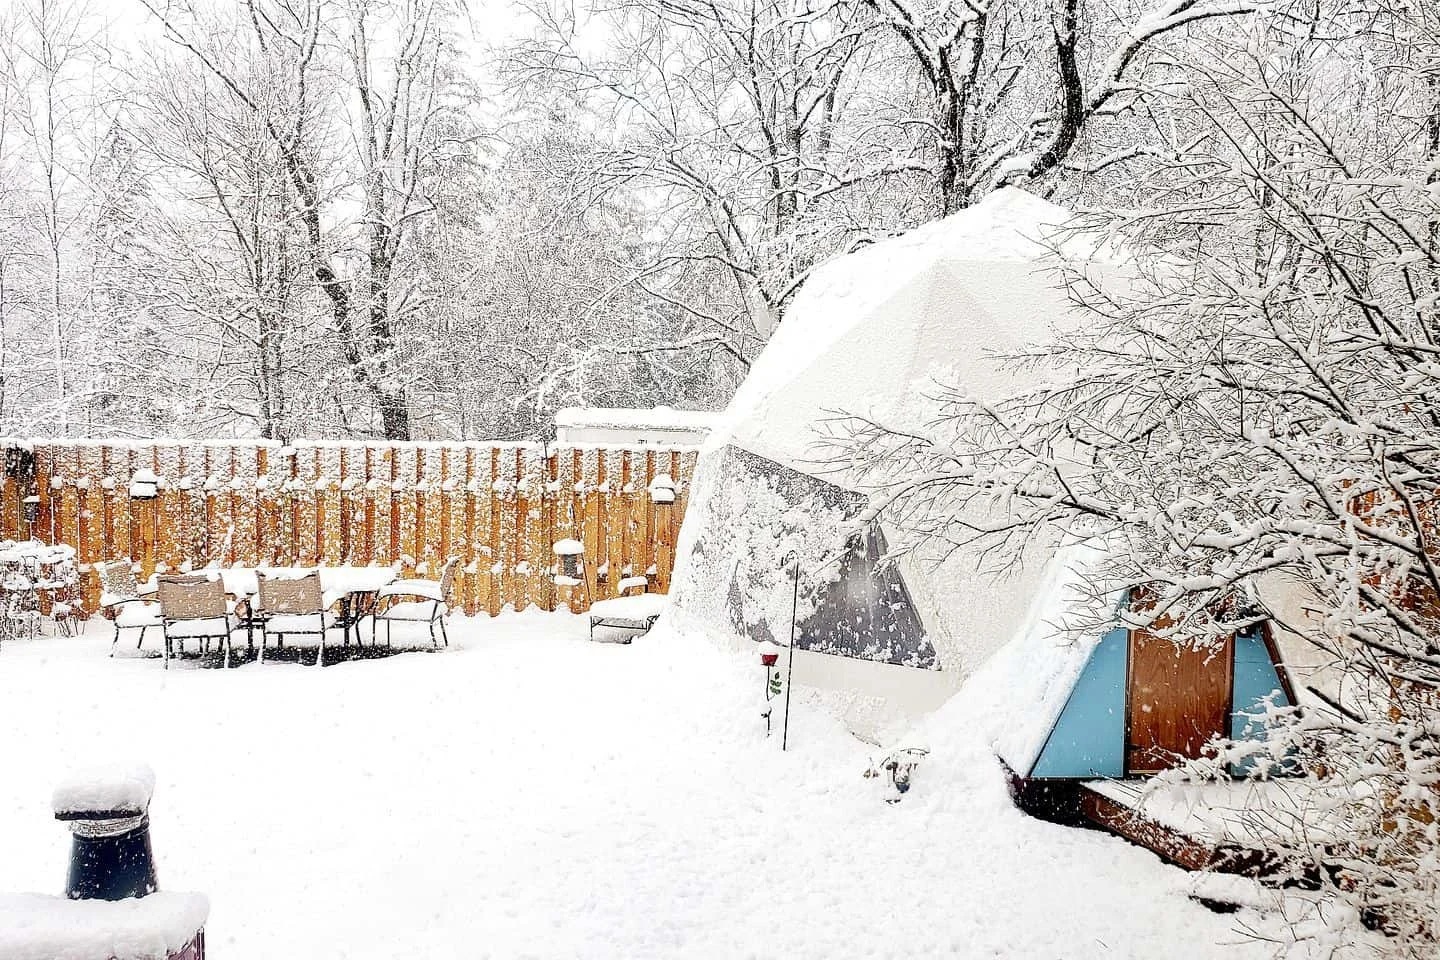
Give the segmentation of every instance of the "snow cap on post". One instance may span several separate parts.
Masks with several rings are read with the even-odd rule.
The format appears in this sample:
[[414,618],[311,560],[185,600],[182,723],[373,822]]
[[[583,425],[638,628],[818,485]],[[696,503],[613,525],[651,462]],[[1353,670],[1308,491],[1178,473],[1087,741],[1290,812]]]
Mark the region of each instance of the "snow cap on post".
[[155,499],[158,493],[158,487],[159,479],[154,472],[145,468],[143,468],[134,472],[129,485],[129,495],[132,500],[150,500]]
[[672,477],[664,472],[655,476],[649,486],[648,491],[652,502],[658,504],[673,504],[676,499],[676,484]]
[[142,815],[146,813],[154,791],[155,777],[153,770],[145,763],[129,764],[106,764],[75,771],[55,788],[52,797],[52,804],[56,818],[60,820],[92,819]]
[[552,549],[557,556],[571,556],[582,555],[584,552],[584,545],[580,541],[567,538],[554,543]]

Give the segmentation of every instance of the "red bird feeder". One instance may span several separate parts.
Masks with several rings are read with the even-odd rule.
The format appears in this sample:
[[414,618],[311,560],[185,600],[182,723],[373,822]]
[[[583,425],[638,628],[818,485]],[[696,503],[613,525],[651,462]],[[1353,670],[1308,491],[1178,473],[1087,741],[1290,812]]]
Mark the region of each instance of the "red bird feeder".
[[766,667],[770,667],[776,665],[782,650],[780,646],[772,641],[764,641],[758,644],[761,664]]

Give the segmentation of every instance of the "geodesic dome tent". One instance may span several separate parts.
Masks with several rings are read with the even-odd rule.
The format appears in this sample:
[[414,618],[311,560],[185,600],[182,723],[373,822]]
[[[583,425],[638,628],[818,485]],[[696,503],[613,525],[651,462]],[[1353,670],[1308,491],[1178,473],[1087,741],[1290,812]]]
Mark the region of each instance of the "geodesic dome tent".
[[[960,385],[975,399],[996,398],[1019,386],[1018,374],[995,355],[1046,341],[1073,308],[1048,267],[1046,240],[1069,218],[1064,208],[1009,187],[960,213],[829,262],[814,270],[703,448],[677,550],[672,612],[680,621],[741,642],[768,639],[789,642],[794,607],[796,682],[843,695],[852,726],[874,728],[939,706],[968,671],[1012,636],[1050,559],[1047,550],[1000,573],[983,571],[980,556],[962,552],[943,558],[903,550],[895,562],[881,562],[895,545],[895,532],[875,523],[845,546],[868,494],[821,446],[826,422],[847,414],[901,426],[923,424],[934,410],[926,396],[937,379]],[[798,601],[783,563],[793,550],[803,571]]]

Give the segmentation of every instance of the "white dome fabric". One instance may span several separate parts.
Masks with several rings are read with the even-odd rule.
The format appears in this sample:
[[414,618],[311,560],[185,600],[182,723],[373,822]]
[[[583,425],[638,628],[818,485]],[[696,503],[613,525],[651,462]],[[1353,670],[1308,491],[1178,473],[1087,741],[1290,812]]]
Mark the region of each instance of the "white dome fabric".
[[677,549],[672,611],[676,618],[742,645],[748,640],[789,638],[791,602],[783,559],[795,550],[804,569],[796,633],[796,684],[827,692],[857,731],[874,735],[888,724],[911,720],[945,701],[967,674],[1020,630],[1044,579],[1051,551],[1042,549],[998,578],[981,572],[980,557],[955,554],[936,566],[913,554],[896,565],[882,563],[890,531],[873,527],[865,546],[846,555],[841,534],[865,492],[852,478],[836,473],[821,442],[836,417],[861,416],[900,427],[922,425],[932,409],[927,399],[938,379],[979,399],[996,399],[1024,385],[1014,370],[1002,367],[995,354],[1043,343],[1074,309],[1050,269],[1046,239],[1070,218],[1065,209],[1011,187],[953,216],[826,263],[812,273],[704,447]]

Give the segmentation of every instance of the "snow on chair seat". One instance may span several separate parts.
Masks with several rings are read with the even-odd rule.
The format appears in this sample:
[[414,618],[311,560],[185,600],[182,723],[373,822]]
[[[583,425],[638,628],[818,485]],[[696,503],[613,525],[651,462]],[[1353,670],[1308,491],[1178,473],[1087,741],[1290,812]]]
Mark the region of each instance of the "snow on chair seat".
[[397,596],[417,597],[433,601],[443,602],[443,588],[439,581],[420,579],[401,579],[394,581],[380,589],[377,596],[383,598]]
[[[385,619],[424,622],[431,620],[436,608],[432,601],[406,601],[390,605],[385,612]],[[447,612],[442,603],[441,616]]]
[[114,619],[115,625],[122,630],[130,628],[143,629],[150,627],[158,628],[162,626],[162,616],[158,605],[150,603],[143,604],[128,604],[120,608]]
[[337,592],[324,590],[318,568],[299,576],[275,576],[257,570],[257,595],[253,614],[261,626],[260,659],[264,660],[266,647],[272,634],[282,646],[286,637],[313,635],[318,638],[317,666],[324,666],[325,640],[326,629],[333,625],[327,611],[340,599]]
[[216,638],[227,635],[230,625],[227,617],[215,617],[213,618],[196,618],[171,621],[167,623],[162,622],[170,639]]
[[155,603],[134,601],[121,604],[113,607],[114,614],[113,618],[114,632],[109,656],[114,656],[121,636],[121,632],[127,630],[136,631],[136,649],[140,650],[143,646],[146,635],[151,630],[163,634],[163,619],[159,605]]
[[236,605],[227,598],[223,583],[203,576],[179,575],[165,575],[158,579],[158,596],[165,642],[164,656],[166,668],[172,653],[172,641],[180,641],[182,653],[184,639],[201,639],[201,653],[205,652],[211,639],[217,640],[222,647],[226,666],[230,661],[230,635],[234,627],[232,619]]
[[668,595],[655,593],[647,593],[596,601],[590,608],[592,618],[643,620],[658,617],[663,610]]
[[598,601],[590,606],[590,633],[593,641],[596,627],[622,630],[630,632],[622,642],[628,643],[633,637],[648,632],[662,614],[668,595],[662,594],[644,593]]
[[325,615],[321,613],[287,613],[271,615],[264,622],[264,629],[272,633],[281,634],[320,634],[325,626]]
[[617,585],[617,589],[621,595],[625,595],[626,591],[637,587],[643,590],[648,587],[648,578],[644,576],[630,576],[620,580]]

